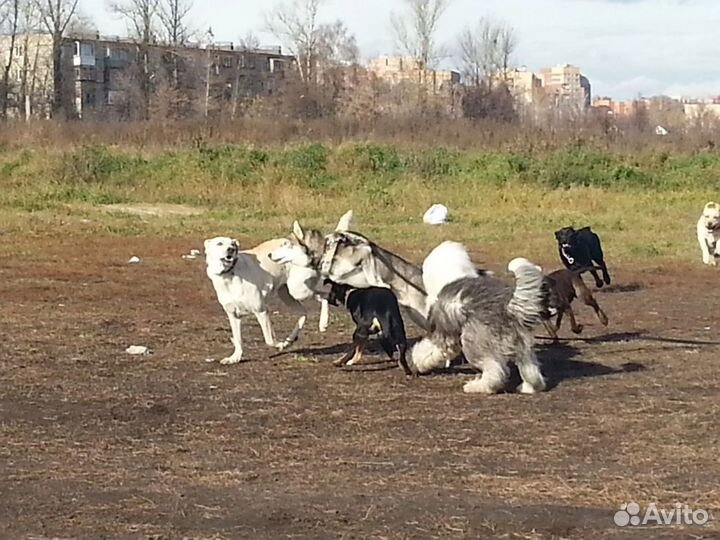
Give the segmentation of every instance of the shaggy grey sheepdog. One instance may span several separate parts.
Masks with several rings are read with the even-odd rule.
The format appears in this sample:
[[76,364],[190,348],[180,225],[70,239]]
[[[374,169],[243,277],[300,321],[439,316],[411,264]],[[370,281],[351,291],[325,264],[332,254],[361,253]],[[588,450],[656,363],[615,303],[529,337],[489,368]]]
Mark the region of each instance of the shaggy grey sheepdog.
[[517,365],[523,382],[519,389],[523,394],[543,391],[546,385],[533,350],[533,328],[541,322],[543,314],[547,312],[548,292],[543,280],[542,269],[524,258],[512,259],[507,269],[516,275],[515,288],[492,276],[478,274],[471,262],[464,246],[455,242],[443,242],[430,253],[423,264],[423,279],[429,298],[433,301],[429,311],[430,333],[414,346],[410,354],[411,365],[418,373],[425,373],[442,366],[462,351],[470,364],[483,372],[481,376],[465,384],[464,392],[493,394],[505,389],[508,381],[510,361]]

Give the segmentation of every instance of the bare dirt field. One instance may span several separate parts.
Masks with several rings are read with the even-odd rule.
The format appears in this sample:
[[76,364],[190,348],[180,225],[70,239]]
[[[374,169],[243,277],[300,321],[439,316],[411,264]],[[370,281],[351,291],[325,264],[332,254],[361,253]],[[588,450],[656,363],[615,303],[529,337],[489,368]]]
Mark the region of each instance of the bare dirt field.
[[[289,352],[275,356],[263,345],[254,319],[243,324],[247,362],[229,367],[204,362],[230,354],[229,329],[199,260],[183,260],[179,256],[200,243],[197,238],[32,238],[15,247],[7,235],[0,262],[0,334],[0,534],[2,538],[280,539],[399,539],[474,538],[479,539],[720,538],[717,520],[702,526],[616,527],[612,519],[621,504],[631,501],[671,509],[675,502],[720,513],[719,394],[718,272],[695,265],[610,265],[616,285],[596,296],[611,318],[609,328],[600,327],[590,309],[577,305],[578,319],[587,326],[581,339],[567,339],[552,347],[538,328],[538,350],[552,389],[540,395],[467,396],[461,386],[471,375],[463,365],[425,378],[407,379],[398,368],[383,363],[352,371],[335,368],[330,363],[346,348],[352,331],[348,314],[334,309],[327,334],[316,332],[318,308],[313,304],[306,332]],[[278,335],[287,334],[293,322],[281,312],[274,320]],[[146,345],[154,351],[148,356],[129,356],[124,351],[130,345]],[[482,255],[502,272],[505,258]],[[132,254],[143,258],[138,266],[125,263]],[[404,253],[419,262],[421,254]]]

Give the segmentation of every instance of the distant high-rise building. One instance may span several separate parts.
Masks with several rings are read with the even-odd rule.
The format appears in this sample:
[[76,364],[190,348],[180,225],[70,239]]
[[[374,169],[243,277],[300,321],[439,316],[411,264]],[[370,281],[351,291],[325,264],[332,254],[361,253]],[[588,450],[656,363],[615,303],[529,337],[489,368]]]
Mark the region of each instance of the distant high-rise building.
[[590,82],[586,77],[582,75],[579,67],[568,64],[564,64],[549,68],[544,68],[539,71],[538,76],[546,93],[557,107],[572,107],[584,110],[590,106],[591,100],[591,87]]
[[524,68],[519,68],[505,71],[496,75],[495,79],[499,81],[504,81],[514,98],[523,105],[535,104],[542,93],[542,82],[538,76]]

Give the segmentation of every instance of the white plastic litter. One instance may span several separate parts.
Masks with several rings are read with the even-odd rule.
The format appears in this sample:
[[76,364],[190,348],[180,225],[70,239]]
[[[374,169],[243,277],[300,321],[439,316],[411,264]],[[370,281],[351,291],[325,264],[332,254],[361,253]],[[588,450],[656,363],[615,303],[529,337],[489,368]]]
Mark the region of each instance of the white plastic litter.
[[133,345],[128,347],[125,351],[127,354],[134,355],[142,355],[150,353],[148,347],[135,345]]
[[196,249],[192,249],[188,254],[181,255],[183,259],[192,260],[196,259],[201,253],[200,251]]
[[447,222],[449,217],[449,213],[448,209],[445,205],[441,204],[433,204],[425,213],[423,217],[423,222],[427,224],[436,225],[443,224]]
[[136,264],[140,263],[140,258],[136,256],[132,256],[128,261],[129,264]]

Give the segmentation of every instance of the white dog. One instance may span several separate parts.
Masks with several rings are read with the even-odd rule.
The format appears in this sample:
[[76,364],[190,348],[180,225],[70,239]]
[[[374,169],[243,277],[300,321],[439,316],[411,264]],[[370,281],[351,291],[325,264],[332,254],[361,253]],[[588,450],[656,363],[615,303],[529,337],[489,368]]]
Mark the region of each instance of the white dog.
[[[232,355],[221,360],[221,364],[233,364],[242,361],[241,315],[252,313],[257,318],[267,345],[283,350],[297,339],[306,321],[306,313],[301,301],[316,296],[321,302],[320,331],[324,331],[328,323],[328,311],[327,300],[316,295],[320,272],[316,269],[287,252],[290,241],[286,239],[275,239],[267,241],[250,250],[240,251],[238,241],[227,237],[216,237],[204,241],[207,268],[206,272],[213,285],[219,302],[223,307],[230,322],[234,351]],[[276,293],[281,301],[300,316],[293,330],[285,340],[277,342],[274,335],[266,303]],[[347,230],[352,219],[352,211],[348,211],[338,222],[337,230]],[[300,228],[297,222],[294,227],[295,238],[302,237],[298,232]],[[296,264],[290,264],[289,259],[293,259]],[[292,255],[288,260],[283,255]],[[319,232],[315,236],[323,238]]]
[[[306,317],[303,305],[290,295],[287,286],[290,270],[290,265],[274,263],[268,255],[283,243],[282,239],[271,240],[263,243],[250,250],[240,251],[238,241],[227,237],[215,237],[204,242],[206,256],[207,274],[212,282],[219,302],[227,314],[232,332],[233,354],[221,360],[221,364],[233,364],[242,361],[241,315],[253,313],[260,324],[266,345],[282,350],[296,340],[305,322]],[[276,341],[273,331],[266,302],[276,293],[280,300],[299,315],[298,321],[290,335],[283,341]]]
[[702,253],[703,263],[708,265],[715,266],[720,258],[720,205],[716,202],[708,202],[705,206],[697,225],[697,235]]

